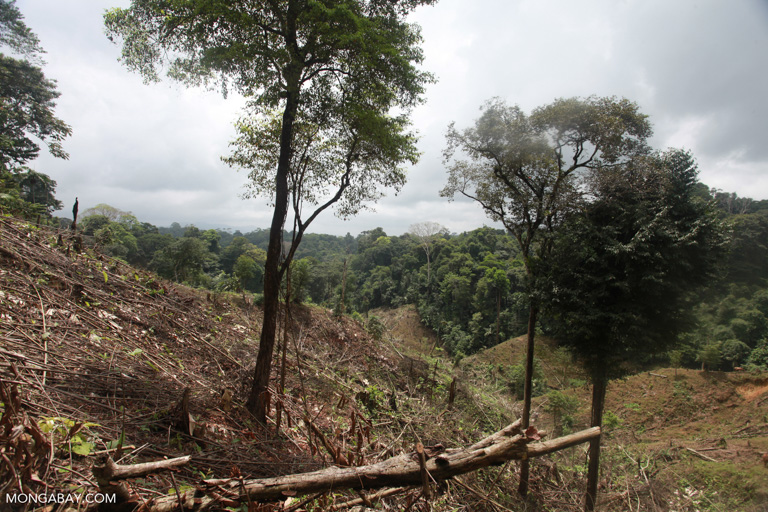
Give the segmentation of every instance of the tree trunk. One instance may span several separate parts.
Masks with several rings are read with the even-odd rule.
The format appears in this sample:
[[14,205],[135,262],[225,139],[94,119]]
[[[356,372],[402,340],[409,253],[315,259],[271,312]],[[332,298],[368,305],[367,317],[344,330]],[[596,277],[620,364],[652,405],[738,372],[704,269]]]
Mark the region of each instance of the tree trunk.
[[270,378],[276,333],[281,275],[280,270],[280,259],[282,251],[282,233],[288,209],[289,196],[288,181],[292,141],[293,125],[298,106],[298,85],[293,92],[289,89],[283,115],[280,145],[280,153],[276,175],[275,190],[275,204],[271,226],[264,273],[264,316],[259,348],[251,390],[246,404],[247,408],[261,424],[266,424],[269,401],[268,387]]
[[[253,501],[271,501],[283,499],[287,496],[350,489],[374,489],[386,487],[399,487],[423,484],[423,471],[415,452],[398,456],[369,466],[351,467],[331,467],[314,472],[251,480],[235,479],[207,480],[208,492],[203,494],[197,488],[174,495],[157,498],[145,504],[147,510],[154,512],[178,510],[181,505],[185,509],[202,509],[213,504],[217,498],[223,495],[238,502]],[[534,442],[522,434],[519,421],[465,449],[445,451],[441,446],[424,448],[429,457],[423,465],[431,480],[439,481],[492,465],[502,464],[508,460],[539,456],[586,442],[600,434],[599,428],[589,429],[546,442]]]
[[[589,452],[589,460],[587,482],[587,487],[585,501],[585,511],[589,512],[594,510],[596,504],[597,490],[599,474],[599,467],[600,447],[601,437],[597,436],[590,441]],[[603,376],[593,377],[593,389],[591,419],[591,427],[601,427],[607,384],[607,379]]]
[[[527,429],[530,425],[530,413],[532,394],[532,380],[534,365],[534,351],[535,329],[538,309],[535,305],[531,304],[529,310],[527,342],[526,367],[522,419],[523,429]],[[520,481],[518,491],[521,496],[526,496],[528,491],[529,477],[529,462],[526,458],[522,458],[520,466]]]

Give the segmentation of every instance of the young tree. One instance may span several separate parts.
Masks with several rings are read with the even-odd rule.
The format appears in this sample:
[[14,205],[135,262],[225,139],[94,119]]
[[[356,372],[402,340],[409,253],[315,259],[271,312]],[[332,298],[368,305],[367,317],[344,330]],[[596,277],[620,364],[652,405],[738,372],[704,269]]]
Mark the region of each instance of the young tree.
[[[560,334],[559,339],[583,362],[593,382],[592,426],[601,426],[607,382],[626,373],[638,364],[654,355],[666,352],[690,318],[694,296],[692,292],[706,284],[716,271],[716,264],[725,253],[726,237],[713,206],[695,195],[697,166],[688,152],[673,150],[633,160],[621,166],[595,170],[587,184],[591,202],[580,211],[572,213],[560,230],[549,259],[545,283],[547,307]],[[590,446],[586,510],[592,510],[595,505],[599,464],[600,442],[597,438]]]
[[[334,127],[321,124],[320,119],[339,120],[343,138],[340,142],[345,161],[334,160],[334,172],[342,174],[334,184],[344,184],[346,172],[365,168],[368,151],[357,147],[376,149],[381,142],[387,143],[384,153],[396,147],[401,156],[387,159],[398,163],[416,156],[412,138],[404,134],[408,112],[419,100],[429,76],[415,68],[422,59],[418,30],[404,19],[417,5],[432,4],[435,0],[330,0],[322,2],[307,0],[285,0],[253,3],[245,0],[194,0],[173,3],[162,0],[133,0],[129,9],[113,9],[105,15],[108,36],[123,38],[123,63],[149,80],[158,80],[158,64],[167,63],[170,77],[192,84],[219,84],[225,93],[231,84],[253,99],[249,105],[257,116],[278,117],[279,149],[270,182],[274,206],[264,277],[264,319],[254,377],[247,407],[264,424],[269,400],[268,389],[276,331],[281,278],[288,267],[281,264],[282,236],[292,186],[303,188],[304,181],[290,178],[302,156],[296,140],[307,140],[314,128],[323,131],[320,141],[327,141]],[[395,109],[406,114],[394,118],[389,115]]]
[[[510,107],[498,98],[486,103],[474,127],[459,131],[452,124],[449,128],[444,158],[449,172],[448,183],[440,194],[450,198],[461,195],[477,201],[492,220],[501,222],[517,241],[526,270],[529,304],[526,374],[522,419],[524,429],[529,426],[534,355],[534,336],[540,301],[535,292],[537,280],[550,252],[551,238],[566,214],[576,208],[581,199],[580,180],[585,173],[594,169],[612,168],[648,152],[646,140],[651,134],[651,126],[636,104],[625,99],[592,97],[585,99],[561,99],[535,110],[529,117],[518,106]],[[528,463],[525,459],[521,465],[520,494],[527,494]],[[457,151],[464,158],[456,158]]]

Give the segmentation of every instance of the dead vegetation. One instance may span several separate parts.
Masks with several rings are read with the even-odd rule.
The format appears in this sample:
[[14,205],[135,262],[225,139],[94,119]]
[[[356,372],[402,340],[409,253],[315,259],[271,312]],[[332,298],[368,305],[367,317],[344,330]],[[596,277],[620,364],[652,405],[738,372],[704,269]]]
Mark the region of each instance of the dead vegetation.
[[[176,470],[127,479],[125,490],[141,502],[180,497],[217,480],[229,482],[273,477],[331,467],[366,466],[413,451],[417,444],[451,449],[469,445],[516,419],[516,403],[508,385],[509,366],[515,364],[515,339],[455,365],[439,348],[433,334],[422,327],[413,308],[376,312],[390,331],[378,342],[368,335],[363,324],[316,307],[295,307],[280,321],[285,330],[276,354],[269,428],[256,428],[242,405],[258,337],[261,312],[238,296],[213,294],[169,283],[93,251],[75,252],[66,236],[3,217],[0,221],[0,454],[0,484],[3,494],[23,491],[93,493],[99,488],[97,473],[109,454],[120,466],[190,456],[190,461]],[[768,449],[768,380],[763,376],[659,370],[610,384],[607,409],[615,416],[605,443],[599,510],[757,510],[766,509],[768,478],[761,457]],[[284,495],[268,504],[222,498],[213,508],[236,510],[341,510],[375,506],[391,510],[538,510],[559,511],[580,510],[586,467],[584,448],[579,446],[537,459],[532,466],[531,495],[525,502],[516,496],[516,462],[457,476],[432,487],[428,500],[423,485],[365,493],[315,493],[304,497]],[[547,383],[578,403],[565,432],[586,427],[589,394],[581,373],[546,342],[538,352]],[[534,424],[551,431],[564,417],[555,415],[547,394],[534,399]],[[447,407],[452,381],[456,389],[453,407]]]

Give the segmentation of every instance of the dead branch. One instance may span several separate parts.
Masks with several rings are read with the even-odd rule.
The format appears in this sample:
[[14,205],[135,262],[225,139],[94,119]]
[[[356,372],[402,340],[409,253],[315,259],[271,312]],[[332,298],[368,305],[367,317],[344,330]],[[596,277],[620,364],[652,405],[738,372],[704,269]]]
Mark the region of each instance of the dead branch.
[[333,505],[328,510],[340,510],[350,508],[359,505],[364,504],[366,500],[370,503],[374,504],[381,499],[407,491],[410,488],[402,488],[398,487],[383,490],[365,497],[365,501],[362,497]]
[[100,489],[103,494],[116,494],[119,503],[138,502],[137,497],[130,492],[126,486],[122,484],[121,480],[140,477],[159,472],[163,470],[178,468],[189,463],[190,457],[186,456],[177,458],[130,465],[118,465],[108,456],[104,463],[95,465],[92,470]]
[[118,465],[109,457],[103,465],[98,465],[93,467],[93,471],[98,480],[101,479],[113,481],[146,476],[164,470],[177,468],[188,464],[190,460],[190,456],[186,456],[176,458],[144,463],[129,465]]
[[717,462],[717,460],[707,456],[694,449],[686,447],[684,447],[685,449],[701,459],[712,462]]

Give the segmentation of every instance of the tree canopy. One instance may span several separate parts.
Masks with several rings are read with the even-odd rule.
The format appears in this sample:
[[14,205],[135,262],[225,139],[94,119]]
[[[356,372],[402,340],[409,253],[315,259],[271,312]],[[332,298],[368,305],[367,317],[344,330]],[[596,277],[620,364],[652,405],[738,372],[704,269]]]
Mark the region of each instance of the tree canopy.
[[497,98],[486,103],[473,127],[459,131],[453,124],[449,127],[444,157],[448,168],[448,181],[440,195],[451,198],[459,194],[477,201],[491,219],[501,222],[516,239],[526,259],[526,265],[532,272],[534,260],[546,254],[548,244],[541,239],[551,233],[565,215],[578,204],[583,176],[590,170],[618,165],[649,151],[646,142],[652,131],[646,116],[640,113],[638,105],[626,99],[590,97],[562,99],[536,109],[528,116],[518,106],[510,106]]
[[595,377],[615,378],[627,371],[627,364],[636,364],[655,354],[663,354],[675,340],[675,334],[690,326],[695,296],[692,292],[712,281],[719,261],[725,256],[726,240],[721,221],[717,217],[712,204],[695,196],[697,168],[691,154],[678,149],[631,161],[624,166],[593,175],[589,182],[589,192],[594,199],[580,211],[571,215],[557,238],[545,281],[548,309],[559,326],[562,342],[572,348]]
[[[544,267],[551,248],[551,238],[564,217],[580,204],[584,177],[594,170],[618,166],[649,151],[645,140],[651,135],[651,126],[636,104],[625,99],[591,97],[562,99],[536,109],[528,116],[517,106],[511,107],[498,98],[486,103],[474,126],[460,131],[452,124],[448,131],[444,159],[448,169],[448,182],[441,195],[451,198],[462,195],[478,202],[490,218],[501,222],[517,241],[525,267],[529,297],[529,314],[525,387],[522,419],[524,428],[528,428],[532,394],[532,377],[534,369],[534,343],[539,304],[539,299],[535,292],[540,270]],[[527,494],[528,461],[522,461],[519,493]]]
[[16,165],[21,165],[37,157],[40,147],[31,137],[44,141],[53,155],[62,158],[67,158],[67,154],[60,144],[71,132],[71,128],[54,115],[55,101],[60,95],[56,88],[56,81],[46,78],[39,64],[43,61],[39,58],[43,51],[36,36],[23,22],[23,17],[13,1],[0,0],[0,44],[23,58],[19,59],[0,53],[0,119],[0,163],[7,169]]
[[44,142],[53,156],[61,158],[69,157],[60,143],[71,133],[71,128],[54,114],[55,101],[60,95],[56,88],[56,81],[47,78],[40,67],[43,63],[41,56],[44,52],[37,37],[25,23],[14,1],[0,0],[0,49],[11,51],[16,57],[0,53],[0,205],[15,212],[30,216],[43,214],[49,217],[51,213],[62,206],[54,197],[56,182],[45,174],[28,169],[25,165],[39,155],[39,141]]

